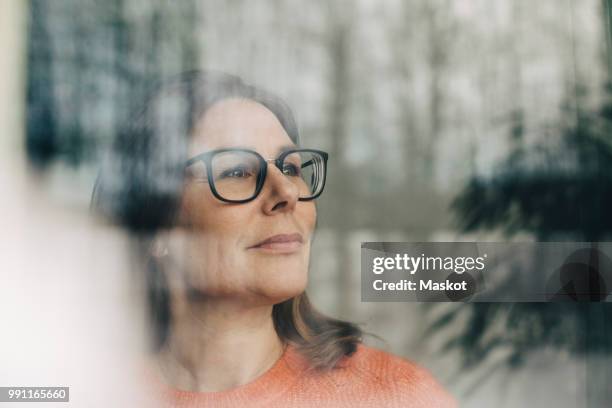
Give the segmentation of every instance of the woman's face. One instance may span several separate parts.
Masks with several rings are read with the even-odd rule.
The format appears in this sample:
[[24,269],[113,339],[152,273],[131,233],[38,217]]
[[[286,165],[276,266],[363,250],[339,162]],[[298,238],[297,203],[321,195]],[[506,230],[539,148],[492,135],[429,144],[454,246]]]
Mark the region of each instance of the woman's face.
[[[260,193],[253,201],[240,204],[223,202],[214,197],[208,184],[199,178],[186,177],[177,230],[181,244],[171,246],[170,255],[184,273],[180,279],[202,295],[212,297],[235,298],[253,304],[274,304],[300,294],[306,288],[311,237],[316,223],[316,209],[313,201],[298,201],[297,187],[272,164],[268,164],[266,180]],[[196,124],[189,151],[190,157],[218,148],[239,147],[254,150],[266,159],[276,158],[283,149],[294,144],[274,114],[261,104],[246,99],[227,99],[212,106]],[[298,237],[297,241],[281,244],[257,245],[262,241],[281,234]]]

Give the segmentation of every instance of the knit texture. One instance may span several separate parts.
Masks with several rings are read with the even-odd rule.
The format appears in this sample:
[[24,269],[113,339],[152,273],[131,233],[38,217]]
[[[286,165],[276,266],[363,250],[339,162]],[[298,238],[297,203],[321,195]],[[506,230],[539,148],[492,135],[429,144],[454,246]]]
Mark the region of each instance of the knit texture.
[[288,346],[280,359],[265,373],[251,382],[233,389],[217,392],[193,392],[174,389],[164,385],[159,379],[153,380],[163,407],[213,407],[217,408],[234,407],[265,407],[269,408],[284,407],[332,407],[336,408],[378,407],[427,408],[434,407],[447,408],[456,407],[456,402],[436,381],[426,370],[409,361],[377,349],[360,344],[356,352],[350,357],[343,359],[337,368],[330,371],[322,372],[311,369],[306,359],[292,345]]

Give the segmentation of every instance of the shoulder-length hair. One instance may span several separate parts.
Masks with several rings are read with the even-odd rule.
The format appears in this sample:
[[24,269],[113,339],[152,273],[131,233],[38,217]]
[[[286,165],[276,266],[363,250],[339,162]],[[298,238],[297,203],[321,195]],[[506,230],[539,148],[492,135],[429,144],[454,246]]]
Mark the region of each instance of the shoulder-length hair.
[[[194,71],[182,74],[156,87],[144,104],[132,114],[128,123],[118,131],[108,159],[102,166],[92,197],[92,211],[107,217],[127,229],[136,240],[138,260],[146,282],[148,314],[152,336],[152,350],[159,350],[167,340],[171,328],[170,296],[168,284],[161,266],[151,255],[151,241],[157,233],[174,225],[180,199],[188,144],[194,124],[216,102],[229,98],[245,98],[260,103],[274,113],[293,142],[299,145],[299,133],[293,114],[287,105],[279,98],[270,93],[246,84],[238,77],[222,73]],[[354,353],[362,336],[361,330],[354,324],[328,317],[316,311],[309,301],[307,293],[302,294],[273,306],[272,316],[277,334],[284,343],[292,342],[316,369],[331,369],[343,357]]]

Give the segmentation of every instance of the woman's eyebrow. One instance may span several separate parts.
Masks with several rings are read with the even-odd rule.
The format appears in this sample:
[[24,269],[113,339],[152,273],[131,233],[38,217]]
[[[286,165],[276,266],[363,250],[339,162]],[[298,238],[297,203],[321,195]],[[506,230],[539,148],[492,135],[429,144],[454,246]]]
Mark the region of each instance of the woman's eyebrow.
[[289,144],[291,145],[285,145],[281,147],[278,149],[278,153],[279,155],[289,150],[292,150],[298,147],[294,144]]
[[[290,144],[279,147],[277,150],[277,154],[279,155],[289,150],[292,150],[297,148],[297,144]],[[242,149],[256,151],[258,150],[253,146],[243,145],[236,145],[238,146],[232,146],[231,148]],[[194,156],[195,157],[202,154],[207,153],[207,151],[206,151]]]

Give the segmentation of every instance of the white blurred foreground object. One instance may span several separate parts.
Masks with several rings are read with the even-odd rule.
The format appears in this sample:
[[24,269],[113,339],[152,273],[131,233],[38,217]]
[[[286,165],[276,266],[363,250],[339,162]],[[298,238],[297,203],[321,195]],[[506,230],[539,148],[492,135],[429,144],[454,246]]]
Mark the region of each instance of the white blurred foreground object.
[[[1,235],[0,278],[0,386],[57,386],[70,387],[70,402],[65,406],[84,407],[131,407],[153,406],[146,398],[139,380],[143,375],[141,364],[144,347],[144,322],[139,293],[130,274],[124,234],[119,231],[98,226],[90,219],[86,208],[68,210],[51,203],[45,195],[41,180],[35,180],[28,173],[22,146],[24,142],[24,118],[27,3],[19,0],[0,1],[0,47],[3,53],[0,64],[0,193],[2,208],[0,215]],[[40,404],[19,402],[0,405],[22,407]]]
[[144,378],[141,364],[144,345],[142,313],[134,285],[130,283],[124,242],[116,231],[95,231],[95,225],[81,215],[67,215],[42,206],[40,201],[24,207],[33,215],[4,231],[22,228],[21,239],[9,243],[8,257],[2,258],[3,281],[1,297],[0,319],[3,323],[0,356],[1,361],[0,384],[7,386],[70,386],[70,402],[77,406],[124,407],[147,406],[140,396],[138,378]]

